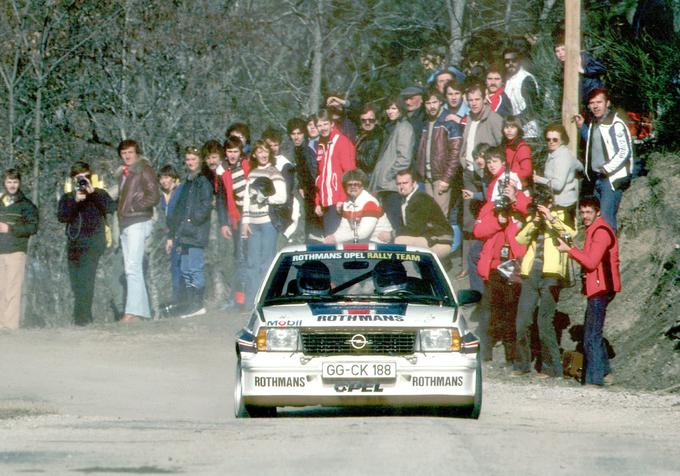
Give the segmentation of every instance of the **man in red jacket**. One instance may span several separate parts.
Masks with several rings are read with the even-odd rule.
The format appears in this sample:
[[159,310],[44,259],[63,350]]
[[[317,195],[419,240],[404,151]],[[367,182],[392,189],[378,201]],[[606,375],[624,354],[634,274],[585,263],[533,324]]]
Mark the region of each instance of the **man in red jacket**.
[[603,386],[605,377],[610,371],[607,353],[603,338],[603,327],[608,304],[621,289],[619,266],[618,245],[615,233],[608,223],[601,217],[599,200],[594,197],[584,197],[579,204],[579,215],[586,228],[585,247],[581,250],[560,240],[559,250],[567,253],[580,264],[585,272],[585,278],[582,291],[587,297],[587,306],[584,325],[584,349],[586,364],[585,385]]
[[324,232],[326,236],[334,234],[340,224],[342,204],[347,198],[342,186],[342,177],[345,172],[356,168],[356,153],[354,144],[345,136],[338,129],[331,113],[327,110],[321,110],[317,116],[316,125],[319,131],[320,137],[317,147],[317,154],[318,174],[316,181],[315,212],[317,216],[322,217]]

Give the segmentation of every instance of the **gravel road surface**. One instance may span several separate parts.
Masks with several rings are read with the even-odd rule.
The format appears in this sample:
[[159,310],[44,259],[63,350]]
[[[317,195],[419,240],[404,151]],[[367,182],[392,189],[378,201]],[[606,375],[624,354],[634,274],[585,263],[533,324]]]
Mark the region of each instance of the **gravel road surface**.
[[509,370],[496,364],[485,367],[483,416],[477,421],[444,417],[422,412],[408,414],[386,411],[299,409],[282,409],[277,419],[238,420],[233,417],[234,354],[232,337],[247,316],[213,314],[199,318],[118,325],[96,325],[86,329],[39,329],[0,334],[0,474],[209,474],[295,475],[339,474],[422,475],[483,474],[554,474],[677,475],[680,471],[680,395],[633,392],[615,385],[602,389],[584,388],[572,381],[509,377]]

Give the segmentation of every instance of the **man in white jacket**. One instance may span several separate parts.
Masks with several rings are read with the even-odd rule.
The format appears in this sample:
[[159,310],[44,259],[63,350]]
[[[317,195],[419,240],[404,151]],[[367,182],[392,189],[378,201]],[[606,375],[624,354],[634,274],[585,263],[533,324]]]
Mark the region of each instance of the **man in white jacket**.
[[330,244],[340,244],[350,242],[364,242],[387,243],[392,242],[393,230],[378,200],[365,190],[368,183],[368,177],[361,169],[355,169],[345,173],[342,178],[342,184],[348,199],[342,203],[340,225],[334,234],[326,236],[323,243]]
[[605,221],[616,231],[617,227],[617,214],[623,191],[627,189],[630,185],[634,162],[632,137],[626,124],[616,111],[612,110],[608,91],[603,88],[595,88],[588,94],[588,106],[592,119],[588,125],[580,114],[574,117],[576,123],[580,130],[582,138],[587,142],[585,153],[585,171],[586,179],[584,185],[585,192],[591,193],[600,200],[601,214]]

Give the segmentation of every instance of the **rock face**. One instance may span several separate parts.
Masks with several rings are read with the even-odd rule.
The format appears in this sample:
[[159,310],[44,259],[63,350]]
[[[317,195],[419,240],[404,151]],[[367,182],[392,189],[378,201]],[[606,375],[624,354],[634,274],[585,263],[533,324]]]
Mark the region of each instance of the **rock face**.
[[[612,363],[616,383],[630,387],[657,390],[668,389],[680,392],[680,349],[675,349],[678,342],[665,335],[680,319],[680,155],[655,153],[647,157],[648,175],[636,179],[624,194],[618,216],[622,282],[623,290],[609,306],[604,335],[609,339],[617,354]],[[565,289],[558,309],[570,313],[572,325],[582,323],[585,306],[584,298],[578,294],[578,288]],[[566,342],[564,348],[571,349]]]

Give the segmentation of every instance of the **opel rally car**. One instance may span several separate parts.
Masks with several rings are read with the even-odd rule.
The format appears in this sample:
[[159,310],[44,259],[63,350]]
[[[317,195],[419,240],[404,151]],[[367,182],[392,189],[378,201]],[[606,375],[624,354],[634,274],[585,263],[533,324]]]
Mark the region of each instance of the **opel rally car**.
[[237,336],[236,348],[237,358],[235,393],[235,412],[237,417],[276,416],[277,406],[328,406],[435,407],[476,418],[481,411],[482,385],[479,339],[467,329],[461,306],[479,300],[479,293],[465,289],[456,295],[438,259],[429,250],[398,245],[348,244],[288,247],[277,255],[257,296],[255,309],[248,323]]

